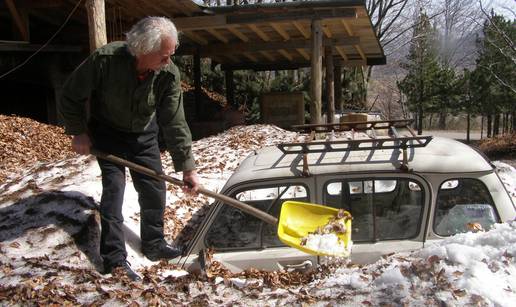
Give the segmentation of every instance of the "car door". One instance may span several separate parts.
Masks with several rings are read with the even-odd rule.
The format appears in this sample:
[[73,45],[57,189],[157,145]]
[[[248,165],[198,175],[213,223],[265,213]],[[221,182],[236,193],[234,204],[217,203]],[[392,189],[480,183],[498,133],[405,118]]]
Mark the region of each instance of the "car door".
[[[271,225],[238,209],[221,203],[217,203],[209,218],[196,237],[195,241],[185,262],[185,266],[194,268],[200,265],[199,251],[213,250],[213,259],[220,262],[230,270],[236,272],[251,268],[270,270],[284,269],[289,270],[302,270],[310,268],[317,263],[317,258],[285,245],[277,238],[277,225]],[[282,203],[287,200],[310,201],[308,178],[303,182],[283,182],[243,185],[230,192],[230,196],[279,218]]]
[[424,229],[430,198],[428,185],[422,178],[401,174],[392,175],[392,174],[371,176],[327,176],[320,179],[321,195],[322,201],[325,205],[344,209],[350,212],[353,217],[352,224],[352,236],[353,246],[351,254],[352,262],[361,264],[374,262],[383,255],[395,252],[415,250],[423,247]]

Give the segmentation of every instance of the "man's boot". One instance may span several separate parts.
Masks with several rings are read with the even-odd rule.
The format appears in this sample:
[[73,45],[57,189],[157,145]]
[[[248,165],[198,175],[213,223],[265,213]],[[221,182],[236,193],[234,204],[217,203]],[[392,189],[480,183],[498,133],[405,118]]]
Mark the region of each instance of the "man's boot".
[[164,240],[163,229],[163,210],[159,209],[146,209],[141,211],[141,225],[142,253],[149,259],[152,261],[156,261],[162,259],[174,259],[182,254],[182,249],[170,245]]

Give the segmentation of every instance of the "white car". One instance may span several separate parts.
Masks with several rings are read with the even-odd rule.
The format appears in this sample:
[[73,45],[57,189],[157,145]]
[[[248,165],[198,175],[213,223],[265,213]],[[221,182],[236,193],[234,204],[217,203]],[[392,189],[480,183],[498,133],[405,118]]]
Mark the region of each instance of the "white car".
[[[226,183],[221,193],[237,199],[278,217],[283,202],[287,200],[310,202],[347,210],[353,215],[351,261],[359,264],[375,262],[384,254],[420,249],[430,242],[463,232],[489,229],[493,224],[516,219],[516,207],[490,161],[480,153],[465,144],[451,139],[427,136],[417,136],[409,129],[406,137],[399,134],[396,128],[408,127],[408,120],[353,123],[346,126],[351,132],[341,132],[342,125],[305,125],[302,129],[320,129],[328,132],[324,140],[281,145],[264,148],[247,157]],[[307,269],[320,263],[323,259],[284,245],[277,237],[277,228],[230,206],[217,202],[212,207],[178,263],[190,271],[203,270],[207,248],[212,250],[214,258],[235,273],[250,268],[270,270],[285,269]],[[384,137],[376,135],[380,130],[389,131]]]

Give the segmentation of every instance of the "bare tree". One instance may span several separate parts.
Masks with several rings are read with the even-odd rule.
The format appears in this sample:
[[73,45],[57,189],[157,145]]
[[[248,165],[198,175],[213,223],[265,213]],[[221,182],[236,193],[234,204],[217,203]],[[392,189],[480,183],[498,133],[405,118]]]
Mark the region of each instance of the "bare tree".
[[436,17],[436,27],[440,33],[440,56],[441,62],[445,67],[449,67],[455,69],[469,67],[474,65],[475,54],[475,39],[482,26],[476,21],[481,19],[482,14],[479,9],[478,4],[469,0],[441,0],[437,9],[443,13]]

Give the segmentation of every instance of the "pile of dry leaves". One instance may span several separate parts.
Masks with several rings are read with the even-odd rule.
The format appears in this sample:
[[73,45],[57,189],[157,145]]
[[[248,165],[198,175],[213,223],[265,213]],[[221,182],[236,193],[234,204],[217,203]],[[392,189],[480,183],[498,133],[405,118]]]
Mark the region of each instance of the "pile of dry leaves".
[[509,158],[511,155],[516,156],[516,132],[511,134],[505,134],[491,138],[484,139],[479,142],[479,149],[486,154],[489,158]]
[[68,158],[74,155],[71,149],[69,137],[65,135],[62,128],[40,123],[31,119],[19,117],[0,115],[0,184],[4,182],[8,173],[25,169],[37,162],[48,162]]

